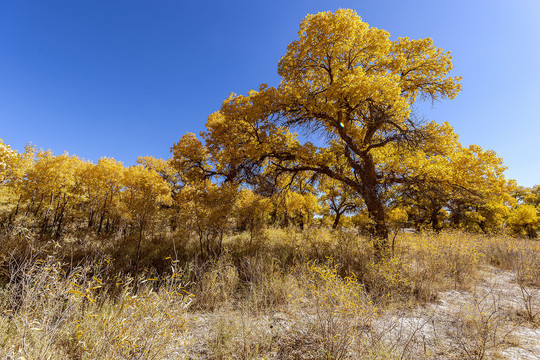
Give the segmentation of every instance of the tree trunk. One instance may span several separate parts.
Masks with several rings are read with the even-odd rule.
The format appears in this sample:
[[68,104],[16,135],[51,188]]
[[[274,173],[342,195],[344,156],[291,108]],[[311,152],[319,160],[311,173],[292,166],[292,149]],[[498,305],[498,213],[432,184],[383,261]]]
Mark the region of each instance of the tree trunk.
[[101,232],[102,228],[105,215],[105,212],[102,212],[100,218],[98,226],[97,232],[98,236]]
[[384,206],[376,191],[374,192],[369,190],[365,192],[364,200],[366,204],[370,220],[373,221],[373,226],[370,227],[370,231],[374,242],[374,254],[377,261],[382,260],[388,253],[388,229],[385,220],[385,215]]
[[63,210],[57,222],[57,225],[55,235],[56,238],[59,238],[61,234],[62,230],[62,225],[64,217],[64,212]]
[[438,209],[432,209],[431,213],[430,220],[432,227],[433,230],[438,233],[442,230],[442,226],[440,223],[438,216],[438,214],[440,210],[440,208],[436,208]]
[[[20,203],[21,203],[22,195],[23,194],[21,194],[18,199],[16,207],[14,214],[14,218],[15,217],[18,215]],[[32,200],[33,202],[33,199]]]
[[18,215],[20,203],[22,198],[22,194],[21,194],[18,199],[15,211],[9,215],[7,223],[8,228],[10,228],[12,223],[12,220]]
[[35,211],[34,212],[34,216],[37,216],[41,208],[41,207],[43,200],[44,195],[42,195],[39,203]]
[[486,222],[484,221],[478,221],[477,223],[480,228],[485,235],[488,235],[488,231],[486,227]]
[[137,247],[136,259],[135,266],[135,275],[136,277],[139,269],[140,255],[141,247],[143,236],[143,230],[144,224],[141,220],[139,228],[139,237]]
[[201,258],[204,258],[204,248],[203,244],[204,240],[204,236],[203,232],[199,230],[198,232],[200,247]]
[[336,213],[333,225],[332,226],[333,229],[336,229],[338,227],[340,219],[342,214],[340,212],[336,212]]
[[[26,209],[25,216],[25,218],[29,214],[34,203],[35,191],[33,191],[32,196],[30,203]],[[43,194],[42,197],[43,199]],[[21,195],[22,197],[22,194]]]
[[384,205],[380,196],[381,186],[380,182],[378,181],[376,168],[372,158],[369,154],[363,157],[364,163],[363,171],[360,174],[362,182],[361,189],[361,194],[365,202],[368,212],[370,218],[374,223],[371,229],[371,234],[373,238],[374,246],[374,254],[376,261],[382,260],[387,256],[389,251],[388,236],[388,228],[385,221],[385,212]]
[[453,226],[457,228],[460,224],[462,220],[463,216],[463,214],[462,210],[458,205],[458,207],[452,210],[452,220]]
[[207,231],[206,236],[206,252],[209,257],[211,253],[211,245],[212,235],[210,231]]

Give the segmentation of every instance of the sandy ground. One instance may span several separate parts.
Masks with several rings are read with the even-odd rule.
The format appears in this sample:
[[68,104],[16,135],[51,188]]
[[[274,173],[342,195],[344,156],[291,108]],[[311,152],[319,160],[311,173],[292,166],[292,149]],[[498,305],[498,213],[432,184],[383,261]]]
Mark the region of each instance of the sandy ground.
[[[440,293],[436,302],[409,311],[394,315],[393,321],[401,325],[393,327],[392,334],[387,334],[389,341],[392,337],[399,338],[401,343],[409,340],[410,353],[409,358],[419,358],[423,351],[429,353],[427,357],[437,359],[472,359],[481,358],[478,349],[486,349],[485,358],[517,360],[540,359],[540,329],[526,320],[525,311],[525,300],[529,293],[533,311],[540,312],[540,290],[524,287],[525,294],[515,280],[515,273],[490,268],[485,270],[481,281],[470,291],[449,291]],[[380,326],[389,321],[387,315],[374,326]]]

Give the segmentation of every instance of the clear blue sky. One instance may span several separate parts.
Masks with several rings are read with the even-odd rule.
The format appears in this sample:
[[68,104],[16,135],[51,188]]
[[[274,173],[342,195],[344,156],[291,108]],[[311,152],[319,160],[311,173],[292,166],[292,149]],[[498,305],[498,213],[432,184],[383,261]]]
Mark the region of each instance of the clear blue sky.
[[463,89],[456,99],[422,107],[422,112],[428,119],[451,122],[464,144],[473,143],[496,151],[508,166],[507,176],[528,187],[540,182],[540,0],[419,0],[413,1],[389,0],[325,1],[320,0],[234,1],[199,1],[161,0],[157,1],[111,0],[0,0],[0,138],[20,151],[28,141],[57,154],[67,151],[93,161],[105,156],[113,157],[131,166],[138,156],[150,155],[167,159],[170,146],[184,134],[203,130],[206,119],[231,92],[242,94],[262,83],[278,85],[277,63],[289,43],[297,37],[299,23],[306,14],[351,7],[371,26],[388,30],[392,36],[431,37],[437,46],[452,52],[454,59],[454,74],[463,76]]

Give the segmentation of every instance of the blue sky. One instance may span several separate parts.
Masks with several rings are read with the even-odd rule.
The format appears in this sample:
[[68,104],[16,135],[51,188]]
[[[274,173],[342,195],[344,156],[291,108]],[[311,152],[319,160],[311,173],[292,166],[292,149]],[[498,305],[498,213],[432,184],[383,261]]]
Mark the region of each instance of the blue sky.
[[540,0],[471,0],[437,1],[367,0],[347,1],[297,0],[281,1],[215,1],[193,2],[174,0],[145,1],[67,0],[0,0],[0,138],[20,151],[28,141],[57,154],[67,151],[93,161],[105,156],[113,157],[131,166],[138,156],[150,155],[167,159],[171,145],[187,132],[201,132],[208,115],[218,109],[230,92],[242,94],[262,83],[278,85],[277,63],[289,43],[297,37],[299,23],[306,14],[351,7],[371,26],[388,30],[394,38],[405,36],[416,38],[431,37],[437,46],[452,52],[456,75],[461,75],[463,89],[456,99],[419,107],[426,118],[437,122],[448,121],[455,129],[464,144],[476,144],[496,151],[508,165],[507,176],[526,186],[540,184]]

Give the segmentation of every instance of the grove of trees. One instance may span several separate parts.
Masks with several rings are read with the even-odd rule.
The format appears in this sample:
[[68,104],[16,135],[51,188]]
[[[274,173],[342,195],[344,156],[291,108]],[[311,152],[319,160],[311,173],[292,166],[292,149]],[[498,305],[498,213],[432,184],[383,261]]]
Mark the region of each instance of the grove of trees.
[[460,91],[459,77],[450,75],[452,63],[450,54],[435,46],[431,39],[390,38],[388,31],[370,27],[352,9],[309,15],[301,22],[297,40],[291,43],[277,66],[281,81],[276,88],[265,84],[245,95],[232,95],[223,101],[222,108],[209,116],[204,131],[200,135],[186,134],[171,148],[171,156],[168,160],[140,157],[137,165],[127,167],[112,158],[103,158],[93,163],[68,154],[56,155],[29,145],[21,153],[0,142],[0,230],[9,237],[24,228],[44,238],[129,237],[136,241],[138,259],[142,240],[165,234],[182,240],[195,239],[202,257],[219,253],[224,236],[232,232],[247,231],[251,240],[261,237],[264,226],[344,226],[357,229],[371,236],[377,254],[382,257],[389,247],[389,230],[404,227],[438,230],[456,228],[487,233],[504,232],[535,238],[540,224],[540,186],[524,188],[505,178],[503,161],[497,154],[474,145],[463,146],[449,124],[422,121],[415,113],[415,102],[423,100],[453,99]]

